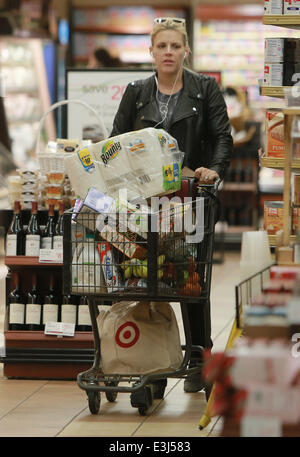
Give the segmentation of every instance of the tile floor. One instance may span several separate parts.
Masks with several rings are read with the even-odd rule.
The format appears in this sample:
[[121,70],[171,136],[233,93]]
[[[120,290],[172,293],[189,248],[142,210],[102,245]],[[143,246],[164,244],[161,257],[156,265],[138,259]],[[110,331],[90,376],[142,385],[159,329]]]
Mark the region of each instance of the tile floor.
[[[147,416],[140,416],[136,408],[131,408],[129,394],[123,393],[119,394],[115,403],[108,403],[103,394],[99,415],[90,415],[85,392],[78,388],[76,381],[33,380],[6,379],[3,375],[2,365],[0,362],[0,437],[144,437],[215,437],[219,435],[222,423],[221,418],[214,417],[206,428],[200,431],[198,425],[206,407],[205,392],[189,394],[183,392],[183,380],[169,379],[164,400],[155,400]],[[227,252],[223,264],[214,264],[211,295],[212,309],[212,335],[215,350],[224,350],[234,317],[234,286],[239,280],[239,253]],[[5,267],[0,265],[0,323],[0,334],[3,330],[4,298],[3,277],[5,273]],[[178,304],[174,303],[174,307],[182,336],[182,323]]]

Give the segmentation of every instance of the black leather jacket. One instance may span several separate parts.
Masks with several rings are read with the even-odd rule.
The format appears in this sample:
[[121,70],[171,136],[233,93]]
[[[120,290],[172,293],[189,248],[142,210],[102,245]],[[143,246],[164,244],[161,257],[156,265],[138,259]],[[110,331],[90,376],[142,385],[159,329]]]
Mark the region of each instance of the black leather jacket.
[[[222,180],[229,165],[232,151],[233,143],[226,105],[216,80],[213,78],[184,69],[183,74],[183,89],[173,113],[171,124],[168,131],[177,140],[180,150],[185,153],[183,165],[194,170],[201,166],[215,170]],[[131,82],[127,87],[120,103],[119,108],[114,120],[111,136],[113,136],[127,132],[155,126],[161,119],[156,100],[156,84],[154,76]],[[162,123],[156,127],[162,129]]]

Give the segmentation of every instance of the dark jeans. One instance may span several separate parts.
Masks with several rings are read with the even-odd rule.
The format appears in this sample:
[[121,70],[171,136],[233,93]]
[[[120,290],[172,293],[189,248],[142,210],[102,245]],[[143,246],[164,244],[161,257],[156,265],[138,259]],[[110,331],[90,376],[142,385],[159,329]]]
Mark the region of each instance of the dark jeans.
[[[203,348],[208,349],[212,348],[213,344],[211,337],[211,328],[210,305],[210,301],[204,304],[200,302],[201,303],[190,303],[187,305],[188,309],[188,314],[191,333],[192,343],[194,345],[202,346]],[[202,360],[202,355],[198,352],[192,352],[192,358],[198,359]]]

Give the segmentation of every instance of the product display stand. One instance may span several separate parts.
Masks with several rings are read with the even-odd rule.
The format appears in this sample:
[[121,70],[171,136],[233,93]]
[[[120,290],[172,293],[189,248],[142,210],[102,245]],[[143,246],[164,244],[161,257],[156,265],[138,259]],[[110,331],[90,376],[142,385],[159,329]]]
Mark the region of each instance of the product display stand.
[[[269,235],[270,245],[283,248],[288,248],[290,244],[295,242],[296,236],[292,234],[291,227],[292,212],[291,199],[291,172],[300,172],[300,160],[292,160],[292,152],[291,129],[294,115],[300,115],[300,108],[291,108],[287,107],[283,109],[284,121],[285,151],[285,157],[276,159],[266,157],[261,159],[261,166],[266,167],[284,169],[283,208],[283,233],[281,238],[275,235]],[[297,29],[300,28],[300,17],[292,15],[290,16],[286,15],[274,16],[270,15],[263,18],[263,23],[276,26],[284,26]],[[284,87],[261,87],[261,95],[282,98],[284,97]],[[277,262],[280,264],[294,264],[290,261],[286,261],[285,255],[282,259],[279,251],[277,251]]]

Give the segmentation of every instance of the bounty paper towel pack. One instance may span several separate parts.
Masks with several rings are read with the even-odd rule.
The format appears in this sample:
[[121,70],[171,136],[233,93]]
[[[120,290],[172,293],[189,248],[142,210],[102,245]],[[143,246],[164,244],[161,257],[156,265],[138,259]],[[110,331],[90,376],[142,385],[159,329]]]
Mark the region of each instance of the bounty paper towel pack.
[[94,144],[89,147],[91,154],[98,169],[102,176],[106,186],[108,195],[114,198],[118,197],[120,189],[127,189],[129,200],[139,197],[139,188],[127,157],[126,150],[123,143],[125,137],[130,134],[126,133],[122,135],[111,137],[111,138]]
[[150,128],[140,130],[113,137],[109,140],[95,144],[90,147],[96,164],[101,169],[101,173],[107,187],[109,195],[113,197],[117,197],[117,192],[122,188],[126,188],[128,192],[128,199],[131,200],[139,196],[146,198],[179,189],[181,184],[181,162],[183,153],[179,152],[176,140],[163,130]]
[[81,197],[83,189],[94,187],[113,198],[118,198],[120,189],[127,189],[127,197],[129,201],[140,197],[147,198],[153,196],[175,191],[181,187],[181,162],[184,154],[179,151],[176,140],[162,129],[147,128],[141,130],[125,133],[91,145],[78,152],[75,164],[67,163],[66,167],[70,168],[69,174],[72,185],[74,180],[74,189]]
[[164,192],[163,185],[163,175],[162,171],[164,163],[163,162],[163,149],[156,130],[152,128],[145,129],[130,133],[123,138],[123,143],[126,150],[128,159],[139,187],[139,192],[141,196],[147,198]]
[[92,156],[88,147],[86,147],[74,153],[67,154],[64,160],[64,164],[65,170],[70,179],[71,185],[77,197],[84,198],[88,192],[89,188],[93,187],[104,193],[107,193],[107,188],[103,179],[100,171],[93,161]]

